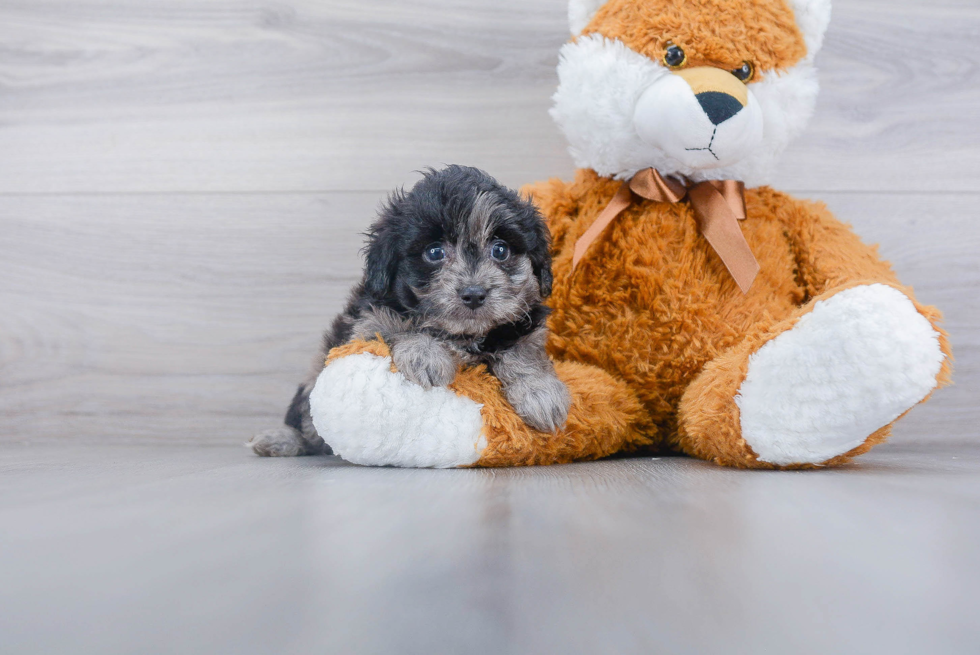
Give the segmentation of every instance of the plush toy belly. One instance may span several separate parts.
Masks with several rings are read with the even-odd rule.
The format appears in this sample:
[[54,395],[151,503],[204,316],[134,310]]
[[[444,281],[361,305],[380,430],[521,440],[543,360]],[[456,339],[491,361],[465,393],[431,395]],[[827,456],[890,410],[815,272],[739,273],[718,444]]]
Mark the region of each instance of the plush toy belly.
[[547,464],[602,458],[616,452],[636,450],[653,442],[647,414],[627,385],[598,369],[577,363],[557,363],[556,374],[568,387],[574,400],[566,426],[554,433],[543,433],[526,426],[505,400],[498,380],[481,367],[462,369],[449,387],[425,389],[407,380],[393,365],[388,347],[380,341],[357,341],[332,351],[310,397],[311,414],[318,433],[343,459],[364,465],[416,467],[505,466]]
[[[761,271],[747,294],[741,292],[725,265],[700,232],[690,205],[638,201],[614,221],[573,271],[571,263],[575,243],[616,189],[619,183],[581,174],[577,184],[588,190],[576,197],[580,217],[557,239],[554,265],[555,281],[549,352],[554,359],[587,363],[603,369],[628,382],[665,436],[676,431],[676,408],[686,388],[708,362],[738,344],[746,335],[767,327],[792,314],[804,300],[806,292],[796,282],[794,257],[783,226],[770,207],[777,199],[772,191],[749,190],[746,199],[750,218],[742,222],[742,230],[761,264]],[[575,184],[569,194],[578,195]]]

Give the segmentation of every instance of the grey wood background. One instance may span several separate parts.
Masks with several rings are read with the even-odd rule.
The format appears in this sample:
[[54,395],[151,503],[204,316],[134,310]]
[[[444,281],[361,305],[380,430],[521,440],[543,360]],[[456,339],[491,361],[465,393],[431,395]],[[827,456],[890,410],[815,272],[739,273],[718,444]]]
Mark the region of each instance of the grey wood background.
[[[510,185],[573,173],[563,140],[547,115],[559,48],[567,38],[563,0],[292,1],[180,0],[3,0],[0,4],[0,440],[41,440],[229,442],[276,422],[326,325],[358,273],[360,234],[388,189],[415,181],[418,168],[452,161],[482,166]],[[820,63],[824,91],[809,133],[786,154],[777,187],[827,202],[888,257],[923,299],[945,310],[957,357],[957,386],[942,392],[901,427],[898,438],[974,440],[980,369],[978,215],[980,196],[980,15],[974,0],[840,0]]]

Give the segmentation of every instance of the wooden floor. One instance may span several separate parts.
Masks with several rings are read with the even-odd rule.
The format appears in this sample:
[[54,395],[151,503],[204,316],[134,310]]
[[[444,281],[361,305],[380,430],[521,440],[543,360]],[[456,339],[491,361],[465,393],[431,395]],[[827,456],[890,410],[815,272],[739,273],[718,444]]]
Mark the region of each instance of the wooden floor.
[[885,255],[923,301],[943,308],[956,356],[956,384],[910,414],[889,443],[846,470],[802,474],[727,472],[687,459],[625,460],[535,470],[438,472],[359,469],[331,459],[259,461],[237,446],[253,432],[276,424],[327,323],[358,274],[361,234],[387,191],[417,179],[416,169],[451,162],[478,165],[512,185],[573,173],[564,142],[547,115],[559,48],[566,39],[564,1],[226,0],[3,0],[0,11],[0,652],[314,652],[915,652],[980,651],[975,608],[980,603],[980,110],[980,9],[975,0],[839,0],[819,65],[824,89],[810,130],[786,155],[775,186],[826,203]]
[[846,469],[804,473],[740,472],[684,458],[623,460],[537,469],[436,471],[361,468],[331,458],[259,459],[227,447],[6,445],[0,451],[0,653],[254,653],[297,654],[570,653],[619,655],[637,653],[747,653],[977,653],[980,640],[977,604],[980,583],[980,446],[963,444],[883,447]]

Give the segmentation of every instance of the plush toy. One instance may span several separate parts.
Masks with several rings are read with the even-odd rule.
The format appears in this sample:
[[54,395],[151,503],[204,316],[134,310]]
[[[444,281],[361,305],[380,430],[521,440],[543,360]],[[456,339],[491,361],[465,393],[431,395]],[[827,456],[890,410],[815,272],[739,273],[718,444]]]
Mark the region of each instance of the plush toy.
[[574,39],[562,49],[552,115],[570,143],[578,170],[572,183],[553,180],[528,188],[553,233],[554,281],[549,352],[574,399],[566,427],[550,434],[528,429],[503,398],[497,381],[482,369],[462,370],[450,388],[421,389],[396,372],[383,342],[356,342],[333,351],[311,397],[312,414],[318,431],[341,457],[360,464],[440,467],[544,464],[600,458],[617,452],[668,449],[729,466],[752,468],[806,468],[839,464],[885,440],[893,423],[950,378],[950,349],[936,309],[920,305],[883,260],[821,204],[798,200],[766,186],[785,146],[804,129],[819,91],[813,64],[829,21],[830,0],[572,0],[569,11]]

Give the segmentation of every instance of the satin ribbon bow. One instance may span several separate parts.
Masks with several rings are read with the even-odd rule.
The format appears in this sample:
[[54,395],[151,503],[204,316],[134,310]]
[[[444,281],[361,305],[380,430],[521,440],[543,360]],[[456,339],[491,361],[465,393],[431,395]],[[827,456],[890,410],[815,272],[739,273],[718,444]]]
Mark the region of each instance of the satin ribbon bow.
[[687,185],[671,178],[664,178],[654,168],[639,171],[629,182],[624,182],[614,197],[591,226],[576,242],[573,257],[573,270],[584,256],[590,246],[613,220],[633,203],[633,194],[657,202],[679,203],[687,197],[690,201],[701,233],[719,256],[743,293],[747,293],[760,269],[759,265],[743,235],[738,221],[746,219],[744,183],[732,180],[708,181]]

